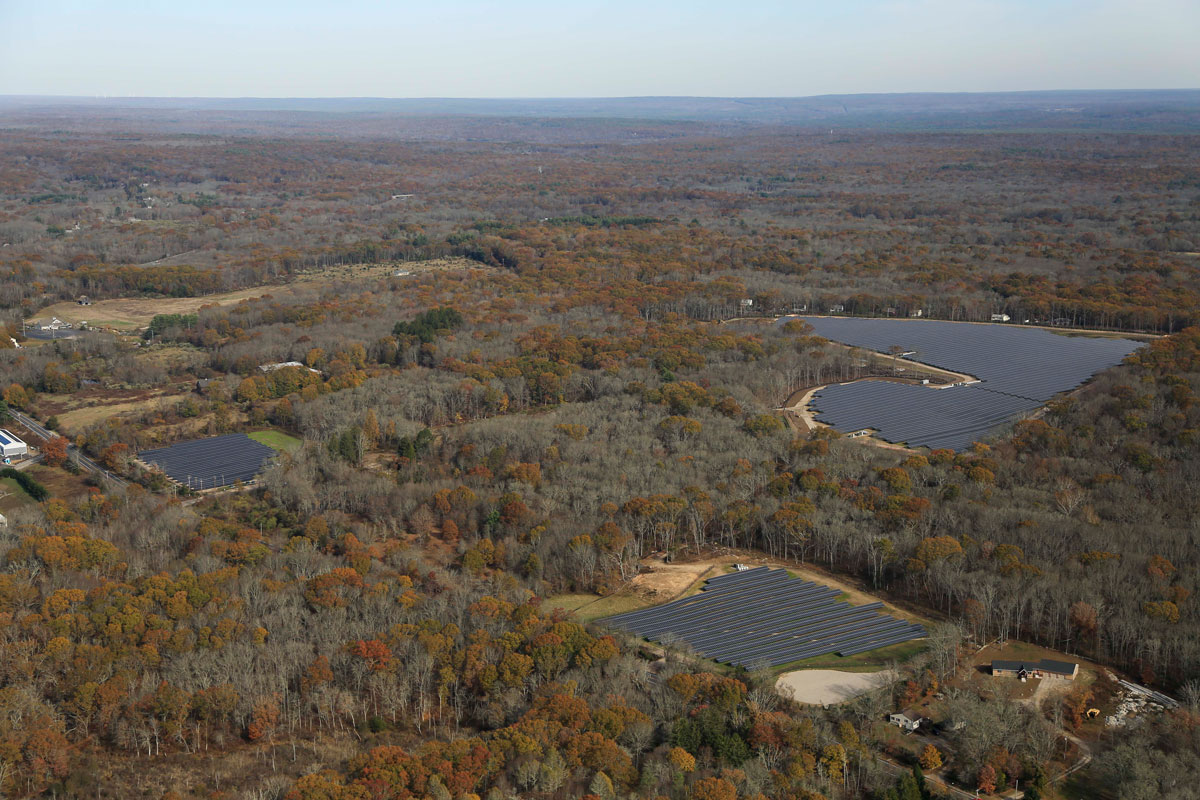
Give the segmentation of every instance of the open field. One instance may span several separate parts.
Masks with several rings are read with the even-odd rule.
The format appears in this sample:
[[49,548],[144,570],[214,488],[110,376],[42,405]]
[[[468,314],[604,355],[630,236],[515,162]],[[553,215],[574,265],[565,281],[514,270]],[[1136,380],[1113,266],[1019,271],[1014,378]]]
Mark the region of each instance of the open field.
[[[25,470],[27,474],[47,489],[51,498],[71,499],[86,493],[89,489],[85,475],[74,475],[61,468],[48,466],[38,463],[30,466]],[[23,506],[36,505],[36,501],[31,497],[11,478],[2,478],[0,484],[0,513],[5,513]]]
[[482,264],[463,258],[444,258],[421,262],[393,264],[351,265],[301,273],[286,284],[253,287],[224,293],[182,298],[168,297],[155,298],[135,297],[99,300],[86,307],[72,301],[56,303],[41,310],[27,321],[47,321],[54,317],[75,324],[86,321],[90,327],[128,330],[146,327],[153,317],[160,314],[191,314],[206,306],[224,306],[267,296],[283,298],[293,295],[300,289],[317,289],[344,281],[361,281],[384,278],[399,269],[415,276],[423,272],[469,268],[484,269]]
[[290,452],[302,447],[302,440],[283,432],[270,430],[252,432],[247,434],[251,439],[281,452]]
[[92,425],[114,416],[150,410],[159,403],[170,402],[188,389],[186,385],[176,384],[150,389],[121,389],[83,388],[69,395],[62,395],[40,402],[39,409],[46,419],[53,416],[58,418],[59,431],[65,435],[72,436]]
[[864,693],[886,685],[897,679],[898,675],[893,671],[855,672],[826,669],[802,669],[781,674],[776,682],[776,689],[781,695],[805,704],[825,705],[844,702]]
[[51,497],[69,499],[85,494],[90,490],[87,480],[87,474],[74,475],[62,468],[48,466],[39,463],[29,468],[28,472],[33,477],[49,491]]

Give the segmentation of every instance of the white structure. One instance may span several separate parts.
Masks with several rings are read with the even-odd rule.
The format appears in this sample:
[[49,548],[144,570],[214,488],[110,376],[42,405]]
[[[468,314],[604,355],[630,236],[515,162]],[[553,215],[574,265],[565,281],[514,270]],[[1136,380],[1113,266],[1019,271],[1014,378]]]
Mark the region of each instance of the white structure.
[[922,722],[922,718],[914,712],[910,711],[895,712],[889,716],[889,722],[908,732],[916,731],[920,726]]
[[6,460],[18,456],[26,455],[29,453],[27,444],[21,440],[8,430],[0,429],[0,455]]
[[7,527],[8,523],[7,518],[2,514],[0,514],[0,528]]
[[909,313],[910,318],[919,318],[923,317],[923,309],[917,309]]
[[302,363],[298,361],[291,361],[259,365],[259,370],[265,373],[269,373],[283,368],[292,367],[299,367],[304,368],[313,373],[319,373],[319,370],[307,367]]
[[1010,321],[1011,317],[1009,315],[1002,313],[992,313],[989,319],[993,322],[1006,322]]
[[49,323],[44,323],[39,326],[42,331],[52,330],[69,329],[71,326],[54,316]]

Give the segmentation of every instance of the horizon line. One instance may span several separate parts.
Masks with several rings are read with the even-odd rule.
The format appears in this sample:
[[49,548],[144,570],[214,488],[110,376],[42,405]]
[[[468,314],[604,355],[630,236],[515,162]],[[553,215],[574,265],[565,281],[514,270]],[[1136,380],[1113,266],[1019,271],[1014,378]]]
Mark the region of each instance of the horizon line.
[[1045,94],[1076,93],[1086,94],[1119,93],[1200,92],[1200,87],[1156,87],[1152,88],[1096,88],[1090,89],[1078,88],[982,90],[957,90],[953,91],[913,90],[886,92],[836,92],[800,95],[712,95],[690,94],[602,95],[514,95],[492,96],[449,95],[396,96],[374,95],[185,95],[0,93],[0,99],[115,100],[373,100],[396,101],[519,101],[648,100],[678,99],[693,100],[798,100],[834,97],[875,97],[917,95],[928,96]]

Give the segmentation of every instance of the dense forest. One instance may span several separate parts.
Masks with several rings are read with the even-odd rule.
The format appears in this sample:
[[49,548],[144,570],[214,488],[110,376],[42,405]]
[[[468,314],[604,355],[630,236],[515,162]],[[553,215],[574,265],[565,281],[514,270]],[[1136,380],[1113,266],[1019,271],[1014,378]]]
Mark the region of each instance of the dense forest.
[[[1183,705],[1124,738],[1100,737],[1090,772],[1116,797],[1183,797],[1200,759],[1200,618],[1196,605],[1200,521],[1200,174],[1194,134],[1040,130],[988,132],[837,130],[708,122],[454,119],[451,135],[432,135],[426,118],[387,136],[373,123],[335,139],[266,130],[185,136],[159,129],[152,114],[120,132],[85,115],[67,128],[19,119],[0,141],[0,407],[28,414],[62,435],[40,444],[51,489],[10,511],[0,534],[0,789],[8,796],[338,798],[910,798],[930,796],[921,766],[893,771],[877,722],[898,706],[937,695],[982,643],[1017,639],[1080,657],[1181,698]],[[802,706],[777,695],[769,671],[721,669],[682,650],[659,654],[552,604],[556,595],[621,593],[651,555],[682,559],[751,553],[836,575],[933,621],[926,649],[898,668],[896,684],[839,707]],[[996,312],[1046,327],[1141,334],[1146,345],[1122,364],[963,453],[879,448],[779,412],[790,396],[809,387],[883,373],[875,356],[817,338],[804,322],[773,323],[780,314],[831,313],[986,321]],[[999,694],[950,698],[970,724],[952,735],[956,759],[946,774],[967,787],[1030,786],[1026,797],[1054,796],[1046,770],[1073,755],[1084,694],[1034,707]],[[137,451],[205,435],[268,429],[299,439],[247,490],[195,496],[136,460]],[[91,320],[77,338],[37,339],[21,323],[66,313]],[[67,441],[130,484],[79,473]]]

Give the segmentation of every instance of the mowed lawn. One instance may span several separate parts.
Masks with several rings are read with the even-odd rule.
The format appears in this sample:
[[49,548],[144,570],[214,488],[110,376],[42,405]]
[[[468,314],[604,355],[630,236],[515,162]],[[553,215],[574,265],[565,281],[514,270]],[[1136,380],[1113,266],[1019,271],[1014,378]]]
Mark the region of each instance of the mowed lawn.
[[281,452],[291,452],[301,447],[303,441],[284,432],[270,430],[252,432],[246,435],[251,439]]

